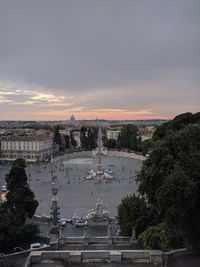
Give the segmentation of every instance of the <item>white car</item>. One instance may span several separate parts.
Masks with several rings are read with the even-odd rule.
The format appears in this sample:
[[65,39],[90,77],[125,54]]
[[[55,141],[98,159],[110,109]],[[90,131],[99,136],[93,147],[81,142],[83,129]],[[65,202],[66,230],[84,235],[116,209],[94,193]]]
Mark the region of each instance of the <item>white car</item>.
[[33,250],[41,248],[48,246],[45,244],[42,245],[41,243],[33,243],[31,244],[30,245],[30,250]]
[[58,221],[58,225],[62,227],[65,227],[67,223],[66,220],[62,219],[59,219]]
[[7,187],[8,186],[4,185],[2,187],[2,192],[6,192],[7,191]]
[[77,221],[76,219],[75,226],[78,227],[83,227],[88,226],[88,224],[87,220],[82,219],[78,219]]

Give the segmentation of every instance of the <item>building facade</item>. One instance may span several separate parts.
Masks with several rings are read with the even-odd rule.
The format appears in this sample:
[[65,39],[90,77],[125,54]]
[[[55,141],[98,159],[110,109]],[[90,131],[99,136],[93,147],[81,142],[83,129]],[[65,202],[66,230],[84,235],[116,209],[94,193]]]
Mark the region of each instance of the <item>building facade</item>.
[[106,134],[107,139],[112,139],[117,140],[119,136],[120,132],[120,130],[108,130],[107,129]]
[[53,154],[57,152],[57,146],[53,143],[53,138],[42,136],[38,136],[30,137],[24,136],[20,137],[18,136],[16,137],[12,137],[5,139],[1,140],[1,154],[0,158],[1,160],[12,161],[16,160],[18,158],[22,158],[26,160],[28,162],[32,162],[41,161],[45,159],[50,158]]
[[155,128],[153,127],[145,127],[143,128],[139,128],[139,134],[142,139],[142,141],[144,141],[148,139],[151,139],[155,130]]

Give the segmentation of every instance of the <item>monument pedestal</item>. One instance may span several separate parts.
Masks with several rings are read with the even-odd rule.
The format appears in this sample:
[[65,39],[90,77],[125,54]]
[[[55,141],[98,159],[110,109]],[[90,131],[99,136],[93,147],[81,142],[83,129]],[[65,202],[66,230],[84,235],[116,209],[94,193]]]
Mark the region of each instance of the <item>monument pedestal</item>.
[[83,245],[88,245],[88,239],[89,238],[85,237],[83,239]]
[[112,245],[112,237],[111,236],[107,236],[107,244]]
[[57,250],[59,245],[59,243],[58,245],[59,241],[59,234],[58,227],[57,226],[53,226],[50,232],[50,239],[49,243],[57,243],[56,248]]
[[62,228],[61,226],[59,229],[59,245],[64,245],[65,243],[64,230],[63,226]]
[[130,240],[130,244],[136,244],[137,242],[137,240],[135,234],[135,230],[132,226],[132,234]]

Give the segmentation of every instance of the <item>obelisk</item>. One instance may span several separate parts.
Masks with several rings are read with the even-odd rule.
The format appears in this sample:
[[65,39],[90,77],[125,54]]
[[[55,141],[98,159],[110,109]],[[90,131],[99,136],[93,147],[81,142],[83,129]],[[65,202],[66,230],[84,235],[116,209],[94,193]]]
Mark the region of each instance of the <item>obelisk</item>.
[[97,165],[97,177],[99,177],[99,179],[102,175],[103,174],[101,162],[101,145],[102,147],[101,143],[102,139],[101,141],[101,129],[99,126],[98,135],[98,150]]

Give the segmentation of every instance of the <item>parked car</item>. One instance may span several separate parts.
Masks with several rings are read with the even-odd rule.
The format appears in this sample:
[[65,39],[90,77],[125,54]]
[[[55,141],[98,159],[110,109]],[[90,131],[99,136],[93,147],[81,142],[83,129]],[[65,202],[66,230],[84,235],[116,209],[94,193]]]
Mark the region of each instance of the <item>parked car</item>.
[[2,187],[2,192],[6,192],[7,191],[7,187],[8,186],[4,185]]
[[62,227],[65,227],[67,223],[66,220],[62,219],[59,219],[58,221],[58,225]]
[[20,247],[15,247],[13,251],[16,252],[20,252],[24,251],[24,249]]
[[44,244],[38,243],[33,243],[31,244],[30,245],[30,250],[34,250],[40,248],[46,247],[48,245]]
[[88,225],[88,224],[87,220],[82,219],[78,219],[77,221],[76,219],[75,226],[78,227],[84,227]]

